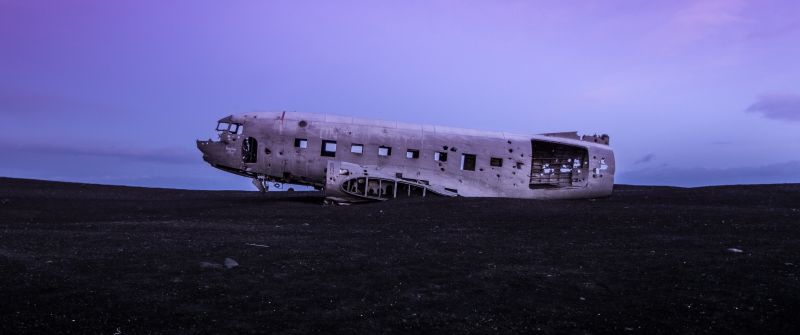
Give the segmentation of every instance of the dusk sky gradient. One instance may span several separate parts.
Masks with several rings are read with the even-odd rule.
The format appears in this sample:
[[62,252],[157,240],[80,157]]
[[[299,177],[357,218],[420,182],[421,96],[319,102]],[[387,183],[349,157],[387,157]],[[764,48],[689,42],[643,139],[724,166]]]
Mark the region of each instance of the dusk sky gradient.
[[248,180],[216,170],[203,162],[193,140],[212,138],[217,119],[227,115],[255,111],[300,111],[521,133],[573,131],[609,134],[617,159],[617,183],[690,186],[720,184],[800,182],[800,1],[703,0],[695,1],[154,1],[0,0],[0,176],[132,185],[207,189],[253,189]]

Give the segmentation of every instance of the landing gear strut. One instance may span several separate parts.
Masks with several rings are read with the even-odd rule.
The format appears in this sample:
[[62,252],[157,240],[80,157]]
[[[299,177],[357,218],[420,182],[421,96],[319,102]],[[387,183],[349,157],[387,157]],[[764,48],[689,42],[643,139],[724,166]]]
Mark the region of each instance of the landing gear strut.
[[258,177],[252,179],[253,184],[261,193],[265,193],[268,189],[268,181],[262,176],[258,176]]

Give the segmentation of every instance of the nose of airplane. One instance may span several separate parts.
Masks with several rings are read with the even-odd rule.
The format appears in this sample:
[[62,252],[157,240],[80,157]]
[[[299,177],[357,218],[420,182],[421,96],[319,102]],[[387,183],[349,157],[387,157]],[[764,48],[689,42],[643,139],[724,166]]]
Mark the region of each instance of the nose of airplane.
[[197,140],[196,143],[197,147],[203,154],[203,160],[205,161],[209,161],[209,159],[212,153],[212,149],[211,147],[212,141],[207,141]]

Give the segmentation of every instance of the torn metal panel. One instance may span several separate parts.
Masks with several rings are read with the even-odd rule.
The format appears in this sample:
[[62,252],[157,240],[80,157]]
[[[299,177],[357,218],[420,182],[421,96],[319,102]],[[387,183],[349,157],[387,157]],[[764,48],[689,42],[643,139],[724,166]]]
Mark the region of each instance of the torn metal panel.
[[324,188],[327,197],[339,201],[381,201],[407,196],[430,196],[503,197],[540,199],[554,199],[600,197],[611,195],[614,178],[614,154],[610,147],[608,135],[580,135],[576,132],[552,133],[537,135],[524,135],[382,121],[296,112],[232,114],[217,123],[218,139],[196,142],[206,162],[224,171],[256,179],[263,185],[268,182],[292,183]]
[[365,166],[339,161],[329,161],[327,169],[325,191],[327,197],[338,202],[383,201],[398,198],[440,196],[457,196],[457,190],[450,190],[432,185],[427,181],[408,178],[404,178],[400,173],[391,174],[376,166]]

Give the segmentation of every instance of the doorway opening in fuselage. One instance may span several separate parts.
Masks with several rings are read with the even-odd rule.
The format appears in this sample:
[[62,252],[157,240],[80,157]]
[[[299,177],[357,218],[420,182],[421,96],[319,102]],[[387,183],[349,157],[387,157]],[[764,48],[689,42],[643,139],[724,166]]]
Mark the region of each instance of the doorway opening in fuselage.
[[532,140],[532,162],[529,188],[534,189],[561,188],[572,187],[582,187],[587,185],[587,178],[589,171],[588,150],[584,147],[560,143],[536,140]]
[[247,137],[242,143],[242,159],[243,163],[257,163],[258,144],[256,139],[252,137]]

